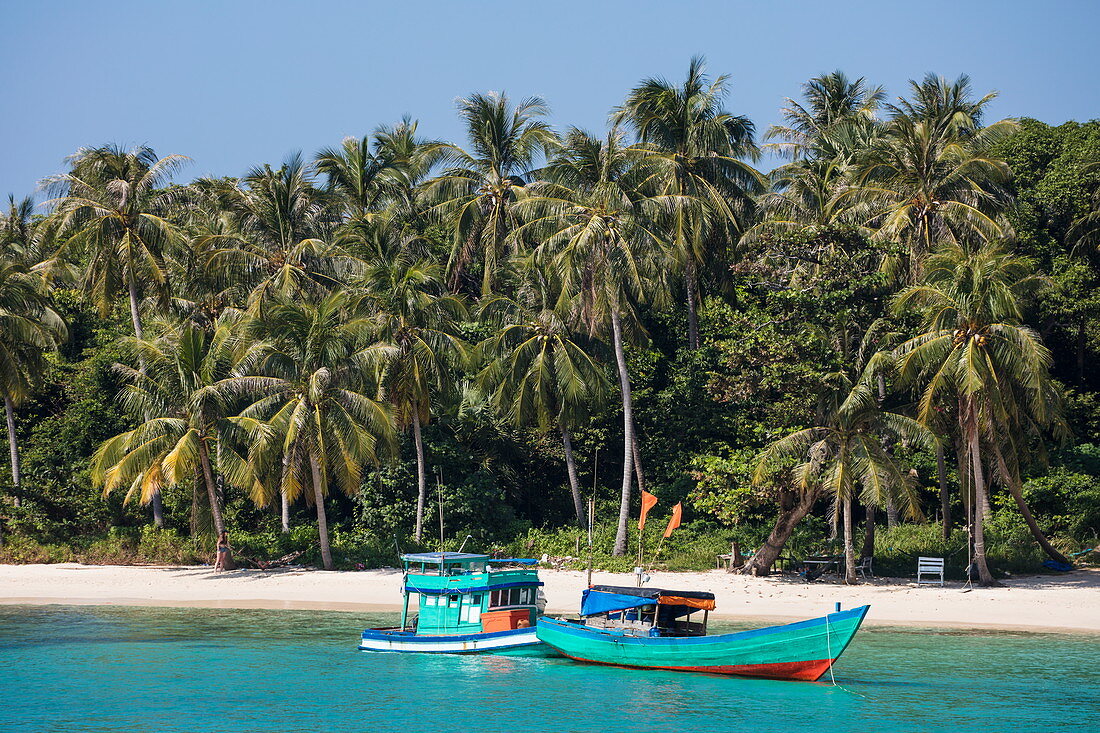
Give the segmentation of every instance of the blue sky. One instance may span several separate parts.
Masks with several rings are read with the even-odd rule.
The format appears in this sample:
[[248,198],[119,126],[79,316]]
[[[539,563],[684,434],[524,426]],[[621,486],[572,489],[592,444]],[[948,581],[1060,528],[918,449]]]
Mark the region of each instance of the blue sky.
[[969,72],[977,91],[1000,90],[993,117],[1031,116],[1053,123],[1099,117],[1100,3],[1089,1],[920,2],[694,2],[523,2],[290,2],[281,0],[90,2],[4,0],[1,17],[0,195],[31,193],[41,178],[64,169],[64,157],[83,145],[146,143],[160,154],[183,153],[194,160],[183,176],[238,175],[259,162],[276,163],[298,148],[308,155],[349,135],[360,135],[407,113],[419,118],[425,135],[461,141],[454,99],[474,91],[504,90],[514,97],[536,94],[550,102],[553,124],[603,129],[608,111],[644,76],[682,77],[692,54],[706,55],[709,71],[733,77],[727,109],[751,117],[761,132],[776,121],[784,97],[797,95],[804,79],[836,68],[886,86],[891,96],[903,93],[906,81],[930,71],[952,77]]

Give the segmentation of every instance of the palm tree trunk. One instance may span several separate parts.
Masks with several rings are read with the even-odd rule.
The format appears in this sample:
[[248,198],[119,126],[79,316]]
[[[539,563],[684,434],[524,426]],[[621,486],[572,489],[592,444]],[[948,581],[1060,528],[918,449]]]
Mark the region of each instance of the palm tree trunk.
[[[131,273],[126,276],[127,281],[130,311],[134,332],[137,339],[143,340],[143,330],[139,306],[139,299],[137,285]],[[155,528],[161,529],[164,525],[163,504],[160,489],[155,489],[152,495],[151,502]],[[139,360],[139,368],[141,372],[145,372],[144,360]]]
[[624,349],[620,316],[616,308],[612,308],[611,315],[614,347],[622,394],[624,429],[624,456],[620,511],[613,551],[614,556],[624,556],[627,549],[631,490],[631,481],[633,470],[633,451],[634,433],[631,390]]
[[1068,558],[1053,547],[1038,525],[1023,496],[1021,487],[1015,475],[1009,472],[1007,465],[1000,450],[995,447],[995,452],[998,463],[999,471],[1003,478],[1034,538],[1048,556],[1054,560],[1068,565],[1072,564]]
[[[765,576],[770,574],[772,566],[779,557],[797,524],[811,511],[818,495],[816,490],[795,492],[783,491],[780,497],[780,511],[769,535],[764,543],[740,569],[738,573],[759,576]],[[792,499],[792,495],[797,495],[797,501]]]
[[225,528],[215,481],[210,461],[208,448],[205,441],[200,438],[199,453],[203,476],[206,488],[216,535],[220,537]]
[[977,497],[982,507],[984,517],[991,517],[992,511],[989,494],[990,490],[988,486],[984,486],[980,492],[976,491]]
[[418,490],[415,530],[414,535],[416,542],[420,542],[422,538],[424,511],[426,500],[426,470],[418,406],[415,400],[412,405],[412,421],[414,440],[417,458],[417,468]]
[[885,498],[886,503],[887,527],[890,529],[897,527],[899,523],[899,515],[897,507],[893,497],[888,494]]
[[11,466],[12,482],[15,493],[12,501],[16,507],[21,506],[21,470],[13,402],[9,395],[5,395],[4,400]]
[[639,490],[645,490],[646,484],[641,459],[640,449],[637,438],[637,433],[635,430],[632,436],[632,442],[631,446],[635,476]]
[[334,566],[331,554],[326,511],[324,501],[321,471],[316,456],[311,453],[310,458],[319,533],[319,540],[324,570],[333,570]]
[[862,558],[874,557],[875,533],[876,529],[875,522],[876,510],[874,504],[867,504],[865,508],[865,526],[863,547],[859,556]]
[[962,439],[957,437],[955,444],[960,487],[960,494],[968,526],[970,523],[972,500],[969,461],[967,457],[966,448]]
[[698,290],[696,265],[693,257],[689,253],[685,266],[685,281],[688,321],[688,343],[689,349],[694,350],[699,348],[699,340],[697,310]]
[[951,530],[952,528],[950,506],[950,498],[948,492],[946,463],[942,443],[937,442],[936,449],[937,473],[941,507],[943,539],[946,541],[950,539]]
[[189,524],[191,537],[194,538],[198,537],[201,527],[200,516],[201,506],[199,486],[203,484],[202,466],[196,466],[195,471],[195,481],[193,485],[191,514]]
[[[975,500],[974,505],[974,562],[977,567],[979,575],[979,583],[984,586],[996,586],[1000,585],[993,577],[988,567],[985,546],[983,522],[984,509],[980,500]],[[985,491],[985,483],[981,457],[979,441],[975,431],[971,431],[970,443],[969,447],[976,495],[981,496]]]
[[853,523],[852,500],[850,496],[843,499],[843,511],[845,562],[845,583],[851,585],[857,583],[853,530]]
[[575,508],[578,525],[583,529],[588,525],[586,519],[572,447],[570,430],[563,423],[560,427],[563,441],[565,460],[568,478]]
[[280,498],[281,530],[282,534],[286,534],[290,532],[289,500],[284,492],[280,491]]

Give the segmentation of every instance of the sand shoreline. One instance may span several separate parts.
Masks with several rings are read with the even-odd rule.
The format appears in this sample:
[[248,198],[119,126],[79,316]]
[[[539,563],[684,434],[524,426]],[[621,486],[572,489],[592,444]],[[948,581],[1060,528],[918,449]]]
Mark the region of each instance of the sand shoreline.
[[[916,586],[906,579],[882,579],[852,587],[829,583],[808,583],[792,577],[750,578],[717,571],[701,573],[654,573],[650,586],[714,591],[719,611],[715,618],[734,621],[783,622],[822,615],[840,602],[845,608],[866,603],[872,605],[866,623],[873,626],[955,630],[992,630],[1100,634],[1100,570],[1081,570],[1063,575],[1022,577],[1009,580],[1006,588],[963,591],[960,583],[949,583],[944,587]],[[400,611],[400,572],[394,569],[328,573],[300,567],[264,572],[249,569],[216,574],[208,567],[90,566],[68,563],[53,565],[0,565],[0,604],[58,604],[337,611],[357,614]],[[548,613],[574,613],[585,581],[583,572],[542,570]],[[595,573],[595,583],[630,585],[633,578],[625,574]]]

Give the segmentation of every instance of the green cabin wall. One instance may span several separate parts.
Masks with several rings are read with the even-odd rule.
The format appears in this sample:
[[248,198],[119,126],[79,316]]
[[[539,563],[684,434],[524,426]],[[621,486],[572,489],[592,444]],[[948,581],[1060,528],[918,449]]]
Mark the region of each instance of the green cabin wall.
[[[444,594],[420,593],[417,608],[417,634],[454,634],[477,633],[483,631],[480,616],[490,608],[491,591],[464,592],[465,589],[483,587],[489,585],[530,583],[532,602],[537,598],[538,571],[524,569],[489,572],[485,571],[463,572],[448,567],[449,575],[410,573],[405,582],[408,588],[430,590],[446,590]],[[535,620],[536,610],[533,602],[530,609],[532,625]]]

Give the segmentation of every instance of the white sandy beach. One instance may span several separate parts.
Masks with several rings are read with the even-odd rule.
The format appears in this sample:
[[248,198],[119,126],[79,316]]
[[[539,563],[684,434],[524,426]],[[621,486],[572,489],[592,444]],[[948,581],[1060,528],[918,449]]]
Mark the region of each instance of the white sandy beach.
[[[852,587],[826,582],[807,583],[792,577],[752,578],[717,571],[702,573],[654,573],[650,586],[715,592],[720,617],[735,619],[793,619],[822,615],[839,602],[845,607],[870,603],[869,624],[951,628],[1000,629],[1100,633],[1100,570],[1079,570],[1064,575],[1024,577],[1008,580],[1005,588],[964,591],[960,583],[948,583],[946,587],[918,586],[903,579],[880,579]],[[399,610],[401,574],[395,570],[332,572],[292,568],[273,571],[241,570],[215,574],[207,567],[149,567],[93,566],[67,563],[51,565],[0,565],[0,604],[107,604],[156,606],[384,611]],[[549,613],[570,613],[576,610],[585,580],[583,572],[542,570]],[[632,585],[633,575],[594,573],[594,583]]]

